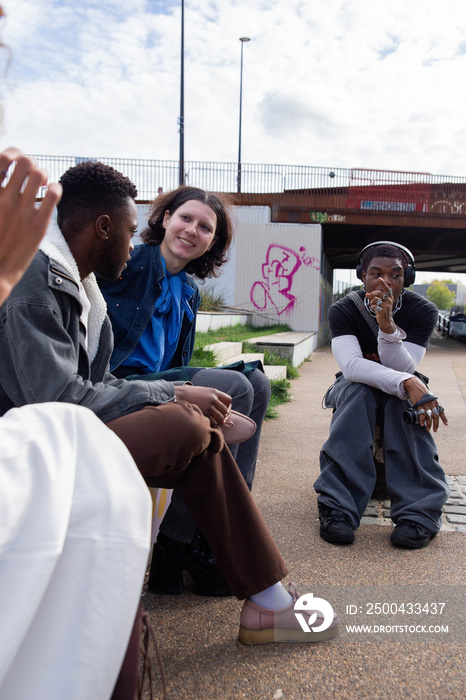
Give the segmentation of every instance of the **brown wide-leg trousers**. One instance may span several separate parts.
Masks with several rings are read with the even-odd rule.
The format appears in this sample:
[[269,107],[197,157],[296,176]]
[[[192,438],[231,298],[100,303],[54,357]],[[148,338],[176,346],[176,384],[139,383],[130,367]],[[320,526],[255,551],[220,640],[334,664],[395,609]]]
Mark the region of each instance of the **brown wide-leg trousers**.
[[184,402],[174,402],[156,406],[151,406],[112,421],[107,424],[126,445],[146,482],[150,486],[180,489],[189,511],[210,545],[220,567],[235,596],[239,599],[244,599],[272,585],[287,575],[287,568],[228,448],[225,444],[221,430],[213,428],[197,406]]

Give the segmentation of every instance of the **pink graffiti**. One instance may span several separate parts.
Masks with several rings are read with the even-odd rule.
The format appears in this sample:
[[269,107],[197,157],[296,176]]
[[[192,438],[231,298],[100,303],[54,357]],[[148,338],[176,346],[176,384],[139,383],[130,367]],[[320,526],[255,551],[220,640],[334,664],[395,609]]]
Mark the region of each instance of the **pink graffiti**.
[[321,269],[320,268],[320,263],[318,259],[319,258],[311,257],[306,257],[306,250],[304,246],[300,246],[299,250],[301,254],[301,259],[304,264],[304,265],[313,267],[317,270]]
[[[279,315],[285,312],[290,313],[294,307],[297,298],[291,292],[293,277],[303,262],[309,265],[302,257],[292,250],[280,245],[273,244],[268,247],[265,263],[261,266],[263,281],[255,281],[251,288],[250,297],[252,303],[257,310],[264,310],[273,306]],[[304,253],[305,258],[305,249],[300,248]]]

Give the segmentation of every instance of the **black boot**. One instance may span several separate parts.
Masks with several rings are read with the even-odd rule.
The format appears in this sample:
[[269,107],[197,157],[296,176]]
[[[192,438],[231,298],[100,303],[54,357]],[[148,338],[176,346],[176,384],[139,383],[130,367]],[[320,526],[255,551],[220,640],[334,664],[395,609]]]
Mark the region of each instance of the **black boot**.
[[350,544],[354,542],[355,537],[351,521],[348,515],[338,510],[330,508],[322,503],[318,502],[319,517],[320,523],[320,535],[322,539],[333,544]]
[[192,576],[197,594],[207,596],[232,596],[231,590],[219,568],[215,558],[206,540],[200,531],[196,529],[192,542],[188,544],[175,541],[160,533],[154,546],[150,573],[148,583],[149,589],[157,593],[168,594],[181,594],[184,588],[183,571],[187,571]]

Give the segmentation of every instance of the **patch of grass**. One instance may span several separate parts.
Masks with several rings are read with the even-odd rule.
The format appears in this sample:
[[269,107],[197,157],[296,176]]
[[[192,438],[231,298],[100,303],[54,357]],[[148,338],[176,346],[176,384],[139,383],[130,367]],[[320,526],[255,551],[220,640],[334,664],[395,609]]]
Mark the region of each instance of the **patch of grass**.
[[282,404],[291,401],[290,386],[291,388],[290,382],[286,379],[280,379],[278,380],[271,380],[271,398],[265,418],[267,420],[276,419],[278,415],[277,407]]
[[192,367],[216,367],[218,363],[215,353],[213,351],[204,349],[203,347],[194,347],[193,354],[191,360],[189,364]]
[[259,328],[249,325],[238,324],[238,325],[221,328],[214,331],[209,331],[204,333],[200,332],[196,332],[195,341],[195,347],[202,347],[211,344],[221,342],[237,342],[249,338],[281,332],[285,332],[290,330],[289,326],[283,325],[278,325]]
[[256,346],[249,342],[245,341],[243,341],[242,345],[242,349],[243,353],[253,353],[257,352],[257,350]]
[[[290,331],[289,327],[285,325],[278,325],[261,328],[240,324],[226,327],[204,333],[196,333],[194,350],[190,365],[194,367],[216,367],[218,363],[214,352],[203,349],[207,345],[222,342],[243,342],[243,352],[257,352],[257,348],[251,344],[243,341],[247,339],[280,332]],[[271,399],[264,419],[270,420],[278,417],[277,406],[291,400],[289,379],[296,379],[299,375],[298,370],[292,366],[292,362],[267,351],[264,354],[264,364],[271,365],[286,365],[288,379],[271,380]]]
[[287,358],[283,358],[276,354],[265,350],[264,353],[264,364],[269,365],[286,365],[287,369],[287,379],[295,379],[299,377],[299,373],[297,368],[293,366],[292,361]]
[[[281,356],[268,350],[263,350],[264,358],[264,365],[283,366],[287,366],[287,379],[295,379],[299,377],[299,373],[296,367],[294,367],[290,359],[281,357]],[[243,352],[248,353],[257,353],[258,349],[251,343],[243,342]]]

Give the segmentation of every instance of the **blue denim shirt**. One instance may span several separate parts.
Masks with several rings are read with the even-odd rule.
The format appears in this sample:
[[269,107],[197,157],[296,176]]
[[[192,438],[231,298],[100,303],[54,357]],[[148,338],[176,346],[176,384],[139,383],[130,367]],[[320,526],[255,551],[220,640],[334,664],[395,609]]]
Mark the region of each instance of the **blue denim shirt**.
[[[106,300],[114,336],[114,348],[110,363],[110,370],[113,371],[132,355],[142,335],[153,315],[156,301],[161,291],[161,284],[164,274],[159,245],[142,244],[135,247],[127,266],[118,281],[108,282],[98,278],[99,285]],[[178,345],[172,363],[172,367],[188,365],[194,348],[195,324],[197,312],[201,299],[197,284],[192,278],[188,277],[187,282],[194,290],[192,305],[194,315],[193,322],[184,317]]]

